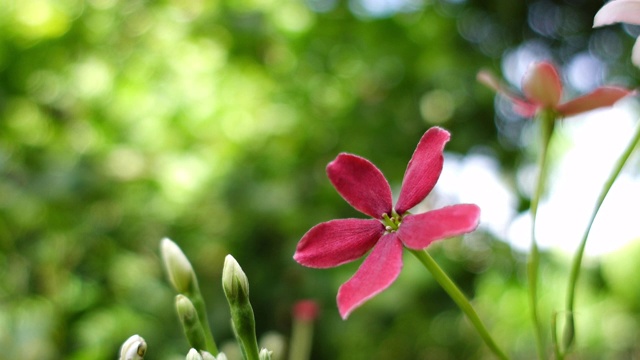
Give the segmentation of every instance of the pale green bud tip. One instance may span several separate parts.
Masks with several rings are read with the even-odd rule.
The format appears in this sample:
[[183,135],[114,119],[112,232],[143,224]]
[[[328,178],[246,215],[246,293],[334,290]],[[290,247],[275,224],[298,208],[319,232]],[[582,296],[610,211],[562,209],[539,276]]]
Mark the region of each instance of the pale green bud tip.
[[272,355],[272,351],[270,351],[265,348],[264,348],[260,350],[259,357],[260,360],[271,360]]
[[195,308],[192,302],[185,296],[180,294],[176,296],[176,307],[178,314],[181,319],[189,320],[193,320],[197,315]]
[[272,331],[268,331],[262,335],[259,344],[261,348],[266,348],[271,350],[276,356],[271,355],[275,358],[280,358],[276,355],[284,354],[286,353],[287,341],[286,337],[278,332]]
[[127,339],[123,344],[120,350],[120,355],[119,360],[139,360],[143,359],[147,349],[147,345],[144,339],[140,336],[136,334]]
[[[206,351],[201,351],[200,354],[202,355],[202,359],[205,360],[216,360],[216,357],[215,357],[210,353]],[[224,359],[220,357],[225,355],[223,354],[219,354],[217,360]],[[223,358],[226,359],[226,357]]]
[[218,352],[217,358],[208,359],[204,358],[204,356],[203,355],[204,360],[227,360],[227,358],[225,354],[221,352],[219,354]]
[[186,360],[227,360],[226,355],[225,357],[224,353],[219,353],[218,357],[217,358],[215,357],[210,353],[206,351],[201,351],[199,352],[195,349],[193,348],[192,347],[186,357]]
[[196,350],[197,349],[191,348],[187,355],[185,360],[203,360],[203,356]]
[[224,262],[222,277],[223,289],[228,300],[231,301],[237,301],[241,299],[248,299],[249,293],[249,286],[247,277],[240,266],[232,255],[227,255]]
[[195,274],[191,264],[178,245],[169,239],[164,237],[161,242],[161,253],[169,279],[175,289],[180,293],[187,293],[195,279]]

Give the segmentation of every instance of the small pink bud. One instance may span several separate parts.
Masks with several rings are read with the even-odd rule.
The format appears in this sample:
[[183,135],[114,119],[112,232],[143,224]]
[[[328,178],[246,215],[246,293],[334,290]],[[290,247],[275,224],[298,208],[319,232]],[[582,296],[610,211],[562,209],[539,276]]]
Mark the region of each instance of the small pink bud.
[[303,300],[299,301],[294,305],[293,310],[293,315],[297,320],[313,322],[319,315],[319,307],[315,300],[306,299],[308,300]]

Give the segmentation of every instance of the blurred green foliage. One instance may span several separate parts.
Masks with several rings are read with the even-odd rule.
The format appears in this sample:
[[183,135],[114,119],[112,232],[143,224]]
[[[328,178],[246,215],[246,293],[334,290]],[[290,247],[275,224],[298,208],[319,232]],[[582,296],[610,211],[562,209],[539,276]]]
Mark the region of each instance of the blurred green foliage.
[[[518,139],[527,122],[494,114],[494,95],[475,82],[476,71],[486,66],[498,72],[505,56],[527,43],[541,44],[557,62],[567,62],[580,52],[591,51],[608,68],[610,77],[634,86],[636,73],[626,61],[633,39],[618,28],[591,31],[591,21],[601,1],[456,1],[434,0],[375,1],[163,0],[0,0],[0,269],[0,359],[113,359],[121,342],[136,332],[147,339],[149,359],[179,359],[189,350],[173,308],[173,294],[163,274],[158,253],[159,240],[166,235],[178,243],[193,262],[209,307],[213,332],[219,342],[232,339],[227,308],[219,281],[225,254],[232,253],[248,274],[259,333],[290,331],[290,306],[300,298],[318,298],[323,311],[317,326],[313,359],[450,359],[486,357],[487,350],[448,297],[409,255],[399,281],[343,322],[335,309],[336,288],[356,270],[358,263],[323,271],[303,268],[291,260],[297,241],[312,225],[329,219],[358,216],[330,186],[323,169],[342,150],[366,156],[381,168],[396,189],[416,142],[428,127],[439,124],[453,133],[447,151],[462,154],[478,150],[496,156],[506,179],[532,160]],[[434,255],[473,299],[498,340],[519,358],[531,356],[533,346],[524,286],[523,257],[490,234],[479,232],[464,240],[453,239],[433,247]],[[638,290],[636,257],[615,255],[587,267],[579,299],[584,307],[580,358],[625,358],[638,353]],[[567,261],[547,254],[542,281],[552,293],[563,292]],[[542,301],[549,311],[562,307],[550,296]],[[521,195],[519,210],[527,208],[527,196]],[[540,25],[539,19],[556,21]]]

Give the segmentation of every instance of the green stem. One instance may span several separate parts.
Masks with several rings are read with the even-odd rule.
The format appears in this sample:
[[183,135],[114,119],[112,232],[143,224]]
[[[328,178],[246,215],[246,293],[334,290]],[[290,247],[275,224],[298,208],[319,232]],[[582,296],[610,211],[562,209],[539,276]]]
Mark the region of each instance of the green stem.
[[532,318],[538,358],[542,360],[545,356],[542,326],[539,318],[538,309],[538,277],[540,258],[539,248],[536,239],[536,224],[538,208],[540,200],[544,191],[548,168],[548,150],[550,141],[553,133],[556,117],[555,113],[551,111],[542,111],[538,120],[540,124],[540,129],[541,147],[538,159],[538,166],[539,172],[535,192],[531,200],[530,211],[532,219],[531,234],[531,249],[527,263],[527,271],[529,282],[529,296],[530,310]]
[[313,335],[313,321],[306,320],[294,319],[292,328],[291,343],[289,353],[289,360],[306,360],[310,358]]
[[417,257],[420,261],[449,295],[468,318],[486,344],[497,357],[501,359],[508,359],[505,353],[500,349],[491,336],[469,301],[454,283],[439,266],[432,257],[428,254],[426,250],[416,250],[408,249],[412,254]]
[[558,314],[554,313],[552,316],[551,328],[551,332],[552,342],[554,345],[554,349],[555,359],[558,360],[562,360],[564,359],[564,355],[561,350],[559,344],[557,333],[557,320]]
[[183,330],[191,348],[198,350],[206,350],[206,344],[204,332],[193,304],[186,296],[180,294],[176,296],[176,307],[178,315],[182,324]]
[[567,318],[563,335],[564,351],[568,350],[572,344],[575,337],[574,308],[576,287],[580,272],[584,252],[591,228],[600,208],[613,184],[619,175],[622,169],[640,141],[640,123],[635,134],[625,150],[615,165],[598,198],[590,219],[587,226],[573,260],[568,284],[567,295]]
[[218,353],[218,349],[214,340],[209,324],[207,315],[206,308],[202,295],[197,284],[195,284],[186,296],[190,299],[193,304],[198,316],[205,338],[206,349],[209,353],[217,355]]
[[246,303],[230,305],[232,321],[237,338],[243,351],[244,357],[247,360],[259,360],[259,351],[256,334],[254,315],[252,308],[248,300]]

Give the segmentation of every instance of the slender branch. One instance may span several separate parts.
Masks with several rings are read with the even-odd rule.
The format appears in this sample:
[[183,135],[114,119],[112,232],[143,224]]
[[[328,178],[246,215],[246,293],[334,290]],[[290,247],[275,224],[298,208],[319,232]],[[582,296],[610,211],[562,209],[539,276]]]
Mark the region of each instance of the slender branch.
[[544,191],[548,169],[548,148],[552,136],[556,118],[556,114],[551,111],[544,111],[539,115],[541,147],[538,159],[538,177],[534,195],[531,200],[530,211],[532,220],[531,231],[531,248],[527,263],[527,271],[529,282],[529,298],[530,308],[534,329],[534,334],[536,342],[537,353],[540,360],[544,359],[545,350],[542,326],[539,318],[538,307],[538,278],[540,255],[536,237],[536,225],[538,208],[540,200]]
[[461,291],[439,266],[431,256],[424,250],[416,250],[408,249],[417,258],[433,276],[459,307],[463,311],[486,344],[496,356],[501,359],[508,359],[505,353],[500,349],[491,336],[469,301]]
[[218,354],[218,349],[211,331],[208,320],[206,308],[203,298],[198,285],[196,283],[186,296],[192,301],[198,315],[199,321],[205,336],[205,342],[207,351],[213,354]]
[[568,350],[571,346],[575,338],[574,308],[575,300],[575,293],[587,240],[591,229],[598,212],[614,182],[618,177],[622,169],[640,141],[640,123],[637,129],[629,144],[616,163],[599,196],[584,233],[578,248],[573,259],[567,291],[567,302],[566,307],[567,315],[563,337],[564,351]]

